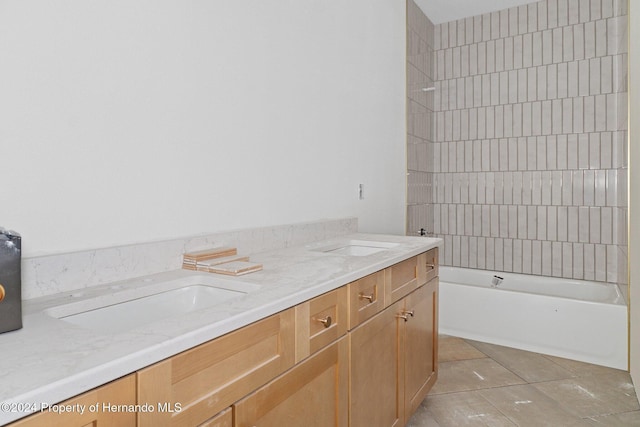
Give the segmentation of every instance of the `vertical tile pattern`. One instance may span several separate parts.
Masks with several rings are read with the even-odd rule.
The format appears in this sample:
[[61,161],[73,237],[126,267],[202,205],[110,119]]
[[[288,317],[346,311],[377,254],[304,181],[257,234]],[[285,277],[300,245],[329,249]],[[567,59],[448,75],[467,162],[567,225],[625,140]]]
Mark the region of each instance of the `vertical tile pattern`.
[[[425,216],[435,234],[446,241],[442,264],[620,283],[626,282],[626,200],[627,162],[623,148],[627,133],[626,90],[627,38],[626,0],[546,0],[435,26],[436,44],[427,36],[420,42],[428,53],[433,45],[433,76],[437,90],[433,97],[410,97],[410,113],[419,112],[434,124],[410,124],[409,176],[410,210],[425,205],[425,211],[439,212],[434,217]],[[429,160],[417,167],[415,145],[426,144]],[[430,83],[429,70],[415,74]],[[426,16],[421,28],[432,28]],[[409,217],[410,233],[417,228]],[[464,249],[445,247],[464,244]]]
[[[408,111],[407,136],[408,183],[407,194],[407,235],[419,235],[422,228],[428,233],[433,233],[434,221],[433,189],[435,184],[434,170],[450,170],[449,162],[454,162],[451,169],[464,169],[456,160],[457,152],[457,144],[439,147],[454,152],[453,157],[434,150],[435,123],[439,122],[438,129],[443,133],[442,137],[450,140],[459,139],[462,121],[461,110],[464,106],[465,82],[462,78],[445,79],[444,70],[459,77],[463,74],[469,75],[469,46],[466,42],[465,21],[454,22],[440,25],[436,35],[434,26],[415,3],[411,0],[407,4],[407,107]],[[452,110],[438,117],[434,117],[434,101],[436,97],[441,105],[451,106]],[[434,49],[437,46],[446,48],[438,51],[440,56],[437,67],[434,63],[436,56]],[[436,157],[446,164],[434,168]],[[456,206],[452,205],[454,221],[457,216]],[[440,83],[434,84],[436,74],[440,76]],[[434,86],[437,86],[435,91],[423,91]],[[458,160],[463,161],[465,156],[460,155]]]

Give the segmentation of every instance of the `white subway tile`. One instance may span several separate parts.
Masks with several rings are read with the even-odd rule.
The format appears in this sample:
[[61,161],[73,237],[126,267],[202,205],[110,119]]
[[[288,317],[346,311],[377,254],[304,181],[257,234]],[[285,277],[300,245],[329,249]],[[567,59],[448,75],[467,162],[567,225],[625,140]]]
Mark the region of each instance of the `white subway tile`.
[[524,240],[522,243],[522,273],[527,274],[531,274],[532,272],[531,268],[532,264],[532,260],[531,241],[529,240]]
[[514,63],[514,53],[513,38],[509,37],[504,39],[503,58],[503,66],[504,70],[511,70],[515,67],[513,65]]
[[486,42],[478,43],[477,48],[478,49],[477,60],[478,65],[477,68],[477,72],[480,74],[485,74],[487,71],[487,46]]
[[456,47],[457,45],[457,21],[450,21],[448,24],[448,33],[449,47]]
[[527,219],[527,206],[517,206],[518,210],[518,222],[517,220],[518,228],[518,239],[526,239],[527,237],[528,224]]
[[565,26],[569,24],[569,11],[568,0],[557,0],[558,6],[557,4],[558,12],[557,10],[558,18],[558,26],[561,27]]
[[[536,136],[541,135],[542,131],[542,102],[533,102],[529,105],[531,105],[531,134]],[[543,168],[539,165],[536,165],[538,169]]]
[[523,183],[522,172],[513,172],[512,175],[513,181],[512,179],[513,185],[513,202],[516,206],[522,204],[523,196],[522,198],[523,187]]
[[568,66],[566,63],[557,64],[557,98],[567,98],[568,94]]
[[590,223],[589,207],[583,206],[578,207],[578,238],[579,242],[585,243],[590,241],[589,238],[591,224]]
[[468,242],[469,238],[466,236],[461,236],[460,239],[460,266],[464,268],[469,267],[469,251]]
[[491,39],[491,16],[490,12],[485,14],[481,15],[482,21],[482,41],[487,41]]
[[538,8],[537,13],[537,30],[539,31],[546,30],[548,26],[547,19],[547,1],[540,1],[536,3]]
[[584,271],[584,280],[595,280],[595,245],[591,244],[584,244],[583,247]]
[[562,121],[563,119],[563,124],[562,128],[564,133],[573,133],[573,125],[572,121],[573,117],[573,99],[569,98],[562,100],[563,116]]
[[614,168],[625,168],[628,166],[627,139],[627,131],[618,131],[612,133],[612,143],[613,147],[612,162]]
[[609,55],[614,55],[627,52],[627,39],[628,35],[627,28],[627,15],[623,15],[612,18],[606,20],[608,33],[607,42],[608,46],[607,50]]
[[608,18],[614,16],[614,12],[613,1],[615,0],[601,0],[601,18]]
[[591,0],[580,0],[579,11],[579,22],[583,23],[588,21],[591,20]]
[[533,171],[531,174],[531,204],[536,205],[540,205],[542,197],[541,192],[541,171]]
[[532,274],[538,275],[542,274],[542,243],[539,241],[532,241],[531,244],[531,270]]
[[522,104],[513,104],[513,113],[512,132],[513,136],[522,136]]
[[560,241],[567,241],[569,235],[568,212],[569,207],[565,206],[561,206],[557,208],[557,239]]
[[528,32],[528,18],[527,7],[528,6],[524,5],[518,7],[518,33],[520,34],[524,34]]
[[522,68],[523,64],[523,51],[522,53],[523,45],[523,39],[522,35],[518,35],[513,37],[513,68],[518,69]]
[[562,242],[552,242],[552,276],[558,277],[562,277],[563,267],[563,257]]
[[541,274],[545,276],[552,276],[552,246],[551,242],[547,241],[541,242],[541,247],[542,267]]
[[495,40],[495,44],[494,63],[495,63],[494,70],[497,72],[503,71],[505,69],[504,62],[505,55],[504,50],[504,39]]
[[573,132],[583,132],[583,120],[584,116],[583,105],[583,98],[579,97],[573,99]]
[[578,68],[578,74],[577,78],[578,82],[578,96],[586,96],[590,95],[590,87],[591,83],[590,78],[590,60],[585,60],[577,62]]
[[496,71],[495,66],[496,61],[495,56],[495,40],[491,40],[486,42],[486,73],[492,73]]
[[[611,94],[609,95],[599,95],[595,96],[595,131],[600,131],[611,130],[607,128],[607,124],[608,120],[611,116],[615,116],[615,107],[613,107],[614,102],[611,102],[616,98],[608,98],[616,95]],[[608,113],[607,109],[608,105],[612,107],[613,111]]]
[[558,97],[558,82],[557,84],[558,78],[557,67],[556,63],[551,65],[547,66],[547,99],[554,99]]
[[476,268],[478,267],[477,260],[478,256],[477,249],[477,237],[469,237],[469,267],[472,268]]
[[522,203],[525,205],[532,205],[532,196],[531,191],[532,189],[531,172],[523,172],[522,177]]
[[563,51],[563,61],[567,62],[574,60],[574,55],[573,50],[574,46],[573,37],[573,26],[569,26],[562,29],[562,35],[563,43],[562,47]]
[[594,170],[595,175],[594,180],[595,191],[594,200],[594,204],[597,206],[606,206],[606,178],[607,172],[604,170]]
[[473,25],[474,25],[473,17],[467,17],[469,18],[465,18],[464,22],[465,28],[465,44],[468,45],[473,43],[474,31]]
[[518,207],[514,205],[507,206],[508,210],[508,237],[513,238],[518,238],[518,218],[519,220],[518,213]]
[[546,228],[547,224],[547,206],[537,206],[537,234],[536,238],[539,240],[547,240],[547,232]]
[[562,170],[568,168],[568,140],[567,135],[557,135],[557,168]]
[[595,22],[595,56],[605,56],[607,53],[607,20],[600,20]]
[[617,270],[618,268],[618,250],[617,246],[611,245],[607,245],[607,281],[616,283],[618,280]]
[[578,24],[573,27],[573,44],[574,60],[580,60],[584,59],[585,55],[584,29],[584,24]]
[[457,21],[457,46],[461,46],[465,44],[466,43],[465,36],[466,24],[464,19],[461,19]]
[[579,22],[580,22],[580,10],[579,6],[580,0],[568,0],[568,23],[569,25],[573,25]]
[[562,256],[563,262],[562,273],[563,277],[572,277],[573,271],[573,244],[564,242],[562,245]]
[[499,14],[499,38],[503,38],[503,39],[509,36],[509,10],[507,9],[503,9],[498,12]]
[[574,61],[567,64],[567,96],[573,98],[578,96],[578,62]]
[[589,94],[596,95],[601,93],[601,63],[600,58],[593,58],[589,60]]
[[595,281],[607,281],[607,246],[595,244]]
[[583,114],[584,112],[583,131],[585,132],[592,132],[595,130],[596,112],[595,100],[595,96],[588,96],[583,98]]
[[483,270],[486,266],[486,245],[485,240],[487,240],[483,237],[478,237],[477,242],[477,267]]
[[577,170],[579,171],[573,171],[572,184],[573,182],[573,193],[572,197],[573,205],[579,206],[583,205],[584,196],[583,191],[584,193],[583,171]]
[[518,23],[519,19],[518,14],[518,9],[517,7],[513,7],[508,9],[509,19],[509,34],[510,36],[514,36],[518,34]]
[[595,206],[595,171],[591,170],[586,170],[583,175],[584,183],[583,181],[584,189],[584,195],[583,204],[586,206]]
[[600,63],[600,84],[599,93],[609,93],[613,92],[613,58],[610,56],[606,56],[601,58]]
[[590,145],[589,138],[589,134],[582,133],[577,135],[578,139],[577,153],[578,155],[578,169],[588,169],[590,165],[589,162]]
[[551,204],[556,205],[562,205],[563,187],[562,188],[563,182],[563,175],[562,171],[552,171],[552,197]]
[[547,240],[554,241],[558,240],[557,227],[557,219],[558,221],[557,212],[557,207],[553,206],[549,206],[547,209],[547,224],[546,228],[547,234]]
[[526,68],[533,66],[533,45],[532,34],[529,33],[522,36],[522,66]]
[[[477,136],[480,140],[486,138],[486,109],[484,108],[478,108],[477,111],[478,116],[477,119],[478,128],[477,132]],[[484,163],[484,158],[483,161]]]
[[547,65],[553,63],[553,34],[552,30],[547,30],[542,32],[542,60],[543,64]]
[[490,237],[498,237],[500,234],[500,226],[499,205],[491,205],[490,208],[490,220],[491,224],[490,229]]
[[547,0],[547,24],[549,29],[554,28],[558,26],[558,13],[557,0]]
[[[547,138],[547,158],[546,162],[548,170],[553,170],[557,169],[557,139],[555,135],[548,135]],[[545,106],[543,102],[543,130],[545,129],[544,122]],[[549,134],[551,132],[545,132],[545,134]],[[545,101],[549,102],[550,105],[550,101]]]
[[573,182],[572,184],[573,176],[572,171],[568,170],[569,171],[563,171],[562,190],[562,204],[566,206],[573,204]]
[[473,17],[474,25],[474,30],[473,35],[474,33],[473,41],[474,43],[478,43],[482,41],[482,17],[481,15],[477,15]]
[[575,279],[582,280],[584,277],[583,252],[583,244],[578,243],[573,245],[573,278]]
[[523,103],[522,106],[522,136],[531,136],[532,132],[532,122],[531,103]]
[[590,228],[589,233],[589,243],[602,243],[601,240],[602,225],[601,216],[601,208],[597,207],[591,207],[593,208],[588,208],[590,212],[589,213]]
[[584,58],[586,59],[591,58],[596,56],[596,23],[592,21],[584,24]]
[[537,95],[537,70],[535,67],[527,68],[527,99],[529,102],[536,101]]
[[474,220],[473,205],[467,204],[468,205],[464,205],[464,234],[468,236],[472,236],[474,232],[473,231],[473,222]]
[[536,87],[537,85],[537,100],[547,100],[547,67],[542,66],[536,68],[537,82]]

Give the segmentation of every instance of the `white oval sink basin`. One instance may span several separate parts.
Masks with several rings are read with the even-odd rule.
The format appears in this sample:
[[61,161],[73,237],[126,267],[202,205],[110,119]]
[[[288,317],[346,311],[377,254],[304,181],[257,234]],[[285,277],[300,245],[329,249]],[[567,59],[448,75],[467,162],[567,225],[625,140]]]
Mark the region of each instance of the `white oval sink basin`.
[[81,327],[109,333],[123,332],[174,316],[177,316],[212,307],[260,288],[261,286],[242,282],[233,282],[204,275],[195,275],[189,278],[155,283],[141,287],[126,290],[48,309],[47,314],[61,320]]

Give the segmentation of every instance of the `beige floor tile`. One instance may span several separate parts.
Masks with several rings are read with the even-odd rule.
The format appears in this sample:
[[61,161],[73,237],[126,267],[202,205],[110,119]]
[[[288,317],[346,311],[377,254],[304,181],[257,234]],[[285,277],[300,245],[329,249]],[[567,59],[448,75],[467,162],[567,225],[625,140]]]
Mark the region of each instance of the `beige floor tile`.
[[512,427],[516,425],[507,418],[491,404],[476,392],[462,392],[460,393],[452,393],[428,397],[423,404],[427,406],[440,427],[478,426],[505,427]]
[[466,391],[524,383],[523,380],[490,358],[445,362],[439,364],[439,375],[438,380],[431,392],[432,394],[449,393],[453,392]]
[[470,344],[525,380],[530,383],[570,378],[574,375],[568,370],[544,356],[540,354],[508,347],[485,343],[469,341]]
[[488,356],[471,345],[461,338],[448,336],[440,336],[438,345],[439,361],[442,362],[483,358]]
[[615,414],[596,417],[586,419],[592,426],[607,427],[629,427],[640,426],[640,411],[634,411],[628,412]]
[[433,417],[431,413],[424,404],[420,405],[412,417],[407,424],[406,427],[443,427]]
[[566,409],[576,415],[584,418],[623,412],[634,411],[640,408],[629,374],[623,371],[615,371],[606,375],[601,374],[563,380],[532,384],[539,390],[555,400]]
[[554,400],[530,385],[512,386],[481,390],[477,392],[507,417],[520,427],[563,426],[586,426],[590,425],[576,415],[569,412]]

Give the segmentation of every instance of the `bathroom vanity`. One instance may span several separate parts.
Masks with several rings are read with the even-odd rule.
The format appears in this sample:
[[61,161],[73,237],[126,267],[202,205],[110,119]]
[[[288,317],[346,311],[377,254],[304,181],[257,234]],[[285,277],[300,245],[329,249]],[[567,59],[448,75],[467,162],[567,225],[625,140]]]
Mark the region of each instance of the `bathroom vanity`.
[[[358,235],[358,240],[322,243],[261,255],[265,270],[241,280],[262,284],[261,307],[253,306],[251,294],[216,310],[239,311],[243,306],[248,313],[226,325],[227,333],[211,332],[214,336],[195,345],[174,330],[165,333],[173,338],[155,344],[156,350],[144,348],[145,357],[133,358],[139,366],[105,384],[66,400],[61,405],[70,408],[87,407],[83,414],[71,409],[66,414],[44,411],[19,420],[10,426],[62,425],[67,426],[274,426],[404,426],[437,379],[438,240],[385,236],[388,247],[376,252],[383,244],[367,246],[365,236]],[[169,356],[144,364],[149,355],[168,352]],[[299,285],[300,279],[313,271],[322,278],[307,276],[310,287]],[[204,314],[197,313],[192,322],[201,321]],[[220,323],[210,308],[212,323]],[[322,264],[335,265],[332,272],[326,269]],[[95,411],[88,411],[92,404],[99,404]],[[283,284],[281,289],[275,282],[277,278]]]

